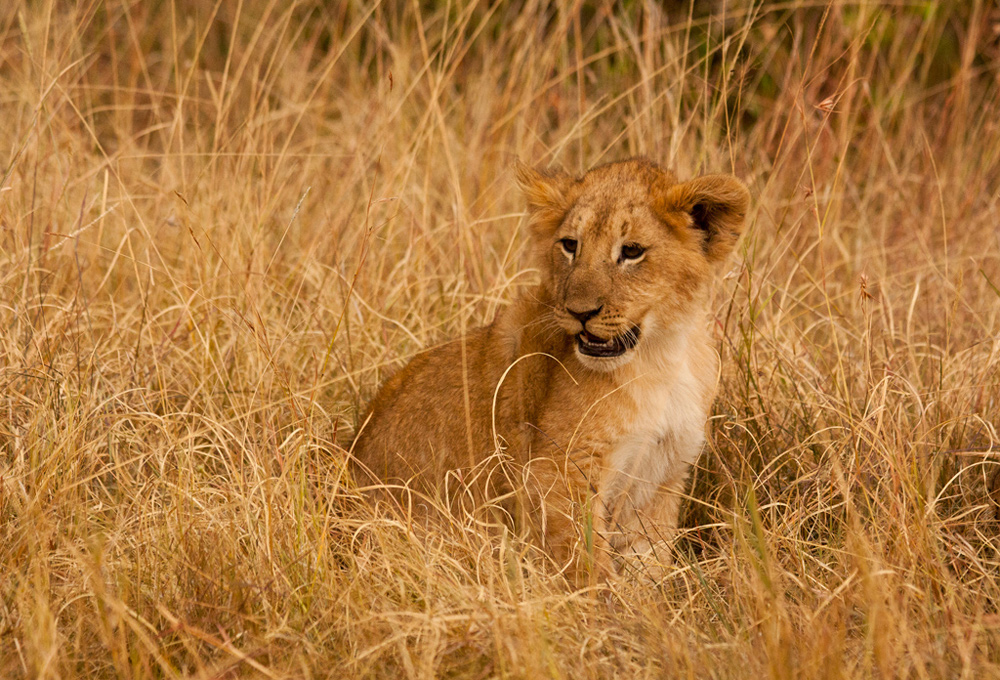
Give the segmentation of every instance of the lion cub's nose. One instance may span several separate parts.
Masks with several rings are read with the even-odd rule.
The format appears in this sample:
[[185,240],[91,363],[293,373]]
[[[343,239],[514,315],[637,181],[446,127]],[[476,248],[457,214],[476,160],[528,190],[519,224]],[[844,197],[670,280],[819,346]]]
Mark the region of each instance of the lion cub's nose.
[[580,321],[581,325],[585,326],[586,322],[598,314],[603,309],[603,305],[599,306],[599,307],[585,311],[576,311],[568,307],[566,309],[568,313]]

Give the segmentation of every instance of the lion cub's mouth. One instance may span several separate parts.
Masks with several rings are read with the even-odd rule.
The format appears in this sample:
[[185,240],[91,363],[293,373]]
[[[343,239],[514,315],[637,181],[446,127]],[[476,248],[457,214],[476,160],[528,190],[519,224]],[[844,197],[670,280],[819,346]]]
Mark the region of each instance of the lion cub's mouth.
[[641,329],[637,326],[633,327],[621,335],[605,340],[593,335],[585,330],[576,336],[578,350],[583,354],[589,356],[603,358],[617,357],[634,348],[638,341]]

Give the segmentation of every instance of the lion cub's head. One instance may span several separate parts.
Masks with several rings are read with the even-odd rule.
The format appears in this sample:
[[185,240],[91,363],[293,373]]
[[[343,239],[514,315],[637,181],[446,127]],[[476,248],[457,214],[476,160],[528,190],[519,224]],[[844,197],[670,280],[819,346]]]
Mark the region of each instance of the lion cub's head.
[[581,177],[538,172],[518,163],[517,178],[527,198],[543,286],[554,305],[555,318],[560,327],[575,338],[577,356],[584,365],[595,370],[611,370],[627,363],[638,351],[664,341],[672,329],[694,320],[702,304],[714,264],[727,258],[741,232],[750,197],[743,183],[731,175],[708,175],[683,183],[650,161],[635,159],[596,167]]

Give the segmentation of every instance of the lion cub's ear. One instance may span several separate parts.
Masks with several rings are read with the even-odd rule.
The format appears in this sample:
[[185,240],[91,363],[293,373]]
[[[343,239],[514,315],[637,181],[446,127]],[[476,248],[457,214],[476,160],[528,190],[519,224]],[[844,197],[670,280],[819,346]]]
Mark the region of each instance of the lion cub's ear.
[[675,184],[665,189],[656,202],[656,209],[663,214],[681,212],[690,215],[693,229],[701,233],[706,257],[711,262],[719,262],[729,255],[741,234],[750,200],[750,195],[744,183],[732,175],[707,175],[685,182]]
[[575,181],[573,177],[563,173],[540,172],[519,161],[515,161],[514,168],[516,179],[527,200],[532,230],[539,235],[546,235],[554,231],[564,217],[572,202],[570,193]]

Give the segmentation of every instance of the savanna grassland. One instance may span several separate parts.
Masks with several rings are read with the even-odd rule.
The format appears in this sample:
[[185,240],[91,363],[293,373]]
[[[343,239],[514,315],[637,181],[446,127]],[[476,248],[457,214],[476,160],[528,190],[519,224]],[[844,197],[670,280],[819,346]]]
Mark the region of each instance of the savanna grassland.
[[[1000,15],[992,2],[564,2],[278,2],[274,0],[9,0],[0,7],[0,678],[136,677],[973,678],[1000,677]],[[658,586],[622,581],[575,592],[529,542],[462,518],[425,532],[365,501],[345,467],[353,430],[379,383],[417,351],[489,320],[526,280],[524,203],[511,177],[513,159],[572,171],[641,153],[689,176],[730,171],[745,179],[754,197],[746,235],[714,292],[714,328],[724,366],[708,444],[695,473],[670,574]]]

